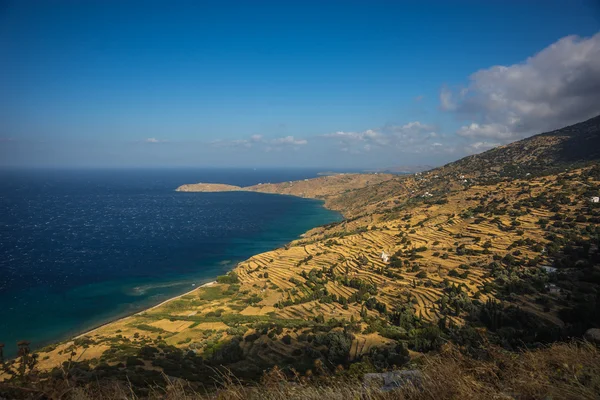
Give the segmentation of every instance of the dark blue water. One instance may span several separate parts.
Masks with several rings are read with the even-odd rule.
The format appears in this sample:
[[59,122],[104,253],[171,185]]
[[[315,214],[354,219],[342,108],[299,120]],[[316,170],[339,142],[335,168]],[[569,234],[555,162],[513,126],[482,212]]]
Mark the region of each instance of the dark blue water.
[[14,353],[14,342],[27,339],[36,347],[64,338],[120,316],[139,310],[186,291],[229,270],[238,262],[251,256],[283,245],[312,227],[341,219],[339,214],[324,209],[320,202],[287,196],[237,192],[213,193],[182,193],[173,191],[180,184],[198,182],[218,182],[244,186],[264,182],[275,182],[314,177],[317,171],[305,170],[170,170],[36,170],[0,170],[0,342],[6,342],[9,354]]

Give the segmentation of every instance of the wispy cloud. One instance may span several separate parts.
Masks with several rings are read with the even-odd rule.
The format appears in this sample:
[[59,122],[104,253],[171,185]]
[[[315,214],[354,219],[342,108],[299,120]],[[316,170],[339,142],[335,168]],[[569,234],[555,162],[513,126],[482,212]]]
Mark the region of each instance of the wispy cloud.
[[432,138],[440,138],[440,136],[436,131],[435,126],[417,121],[413,121],[402,125],[388,125],[381,127],[358,132],[352,131],[339,131],[322,135],[321,137],[336,140],[339,146],[339,150],[343,152],[353,153],[368,152],[380,149],[388,149],[392,148],[405,153],[419,153],[427,151],[440,151],[441,143],[437,142],[432,142]]
[[472,123],[469,125],[463,126],[456,132],[460,136],[471,138],[478,138],[511,139],[513,136],[513,134],[506,125],[501,124],[497,123],[485,124]]
[[167,140],[163,140],[155,138],[148,138],[142,141],[144,143],[156,144],[160,143],[164,143],[168,142]]
[[298,139],[293,136],[289,136],[272,138],[265,138],[263,135],[255,134],[246,139],[238,139],[216,140],[210,144],[217,147],[247,148],[258,147],[262,148],[266,151],[276,151],[284,147],[292,146],[294,147],[307,145],[309,140],[303,139]]
[[469,153],[473,154],[474,153],[478,153],[496,147],[500,145],[500,143],[494,142],[479,141],[470,144],[465,147],[466,152]]
[[305,145],[309,142],[305,139],[295,139],[294,136],[285,136],[287,137],[276,138],[271,140],[270,143],[274,144],[275,145]]

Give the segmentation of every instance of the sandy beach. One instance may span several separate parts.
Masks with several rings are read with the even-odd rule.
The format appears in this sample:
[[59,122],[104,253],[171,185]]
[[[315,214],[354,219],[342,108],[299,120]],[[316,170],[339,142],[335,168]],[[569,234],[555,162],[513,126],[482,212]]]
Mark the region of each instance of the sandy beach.
[[129,319],[133,316],[142,314],[146,312],[157,308],[165,304],[178,299],[182,297],[192,293],[202,288],[211,286],[217,283],[215,279],[214,281],[207,282],[193,289],[182,294],[168,299],[156,305],[131,314],[123,317],[108,321],[90,330],[84,332],[71,338],[71,340],[87,336],[110,324],[125,321]]

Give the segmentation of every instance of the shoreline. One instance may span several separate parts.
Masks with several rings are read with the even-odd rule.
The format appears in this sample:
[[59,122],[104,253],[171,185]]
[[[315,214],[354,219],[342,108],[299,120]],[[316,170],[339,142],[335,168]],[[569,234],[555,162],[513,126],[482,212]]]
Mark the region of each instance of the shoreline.
[[[211,286],[217,284],[217,280],[211,280],[200,285],[191,290],[185,292],[179,295],[167,299],[153,306],[144,308],[139,311],[128,313],[126,315],[110,320],[78,334],[74,335],[63,341],[57,342],[58,343],[66,343],[93,333],[108,325],[126,320],[136,315],[138,315],[157,308],[165,304],[192,293],[202,288]],[[327,206],[325,200],[303,197],[291,194],[269,193],[263,193],[266,194],[296,197],[319,201],[324,209],[338,213],[341,217],[340,222],[346,220],[346,216],[338,210],[333,209]],[[309,229],[298,236],[298,238],[303,238],[309,231],[323,225],[318,225]],[[235,270],[235,265],[233,268],[227,271],[227,273]],[[253,254],[247,258],[255,257],[258,254]]]
[[[144,308],[138,311],[126,313],[125,315],[111,319],[85,330],[81,333],[77,333],[66,338],[66,339],[54,342],[50,342],[49,344],[56,343],[67,343],[79,338],[89,335],[111,324],[126,320],[159,307],[165,304],[178,299],[184,296],[194,292],[202,288],[211,286],[217,284],[216,277],[212,277],[210,281],[203,283],[193,289],[176,296],[167,299],[153,306]],[[284,196],[288,196],[321,202],[321,207],[325,209],[339,214],[340,218],[339,222],[345,221],[348,218],[340,211],[327,206],[327,202],[323,199],[300,196],[294,194],[265,192],[254,192],[257,193]],[[292,241],[302,238],[311,230],[324,225],[320,224],[312,227],[299,235],[296,239],[292,239]],[[237,263],[236,265],[225,273],[228,273],[235,270]],[[254,257],[261,252],[249,256],[248,258]],[[282,247],[291,242],[289,242],[280,246]],[[44,345],[37,349],[38,350],[46,346]]]
[[126,320],[132,317],[132,316],[139,315],[150,310],[152,310],[165,304],[178,299],[182,297],[192,293],[200,289],[205,287],[209,287],[217,283],[216,279],[197,286],[191,290],[181,294],[167,299],[153,306],[136,312],[130,313],[124,316],[108,321],[77,335],[73,336],[69,339],[66,342],[86,336],[106,326],[117,322]]

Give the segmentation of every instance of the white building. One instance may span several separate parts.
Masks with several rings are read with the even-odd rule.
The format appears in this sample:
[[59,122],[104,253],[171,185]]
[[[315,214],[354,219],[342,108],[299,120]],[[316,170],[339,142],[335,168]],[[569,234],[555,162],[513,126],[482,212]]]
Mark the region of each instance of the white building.
[[555,273],[557,272],[557,268],[549,266],[540,266],[548,273]]
[[591,197],[590,201],[593,203],[600,203],[600,197],[596,196],[592,196],[594,197]]
[[389,263],[389,255],[384,251],[383,250],[380,256],[383,262],[387,263],[388,261]]
[[561,290],[557,285],[550,283],[551,284],[546,284],[546,288],[547,288],[550,294],[558,295],[561,294]]

